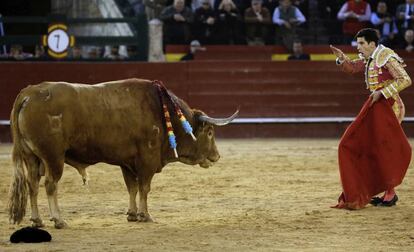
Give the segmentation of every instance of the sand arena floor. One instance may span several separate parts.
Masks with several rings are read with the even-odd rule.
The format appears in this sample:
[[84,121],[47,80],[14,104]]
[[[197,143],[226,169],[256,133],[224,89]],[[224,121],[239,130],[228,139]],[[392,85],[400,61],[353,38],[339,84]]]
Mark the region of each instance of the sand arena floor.
[[29,225],[29,210],[22,224],[17,226],[9,225],[5,207],[11,174],[10,145],[0,145],[0,251],[289,251],[293,250],[302,251],[414,251],[414,168],[410,167],[404,182],[398,189],[400,200],[397,207],[389,208],[368,207],[362,210],[354,211],[331,209],[341,190],[337,165],[337,139],[321,140],[250,139],[246,140],[218,140],[218,145],[223,159],[209,170],[177,163],[168,165],[162,172],[154,177],[149,198],[149,210],[156,223],[127,223],[128,194],[119,168],[103,164],[92,166],[88,169],[91,181],[88,188],[82,186],[81,178],[73,167],[66,167],[59,188],[59,197],[62,214],[70,226],[66,230],[56,230],[49,221],[47,203],[43,184],[39,194],[39,208],[47,229],[53,236],[52,243],[34,244],[11,244],[8,240],[14,229]]

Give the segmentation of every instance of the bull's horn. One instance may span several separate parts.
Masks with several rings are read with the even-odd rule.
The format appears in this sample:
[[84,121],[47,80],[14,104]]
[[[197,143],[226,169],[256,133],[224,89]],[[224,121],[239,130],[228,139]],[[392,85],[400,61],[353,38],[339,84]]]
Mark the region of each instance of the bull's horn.
[[231,116],[227,118],[212,118],[206,115],[201,115],[199,118],[200,121],[202,121],[210,123],[217,126],[223,126],[229,124],[232,120],[238,116],[239,110],[238,108],[237,111]]

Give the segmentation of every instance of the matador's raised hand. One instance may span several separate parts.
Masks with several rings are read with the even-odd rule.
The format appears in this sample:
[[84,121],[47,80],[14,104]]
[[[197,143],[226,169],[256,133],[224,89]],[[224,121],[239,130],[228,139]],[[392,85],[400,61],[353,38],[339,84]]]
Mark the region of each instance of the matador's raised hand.
[[345,54],[339,49],[331,45],[330,44],[330,48],[335,55],[336,55],[339,60],[340,61],[344,61],[345,59]]

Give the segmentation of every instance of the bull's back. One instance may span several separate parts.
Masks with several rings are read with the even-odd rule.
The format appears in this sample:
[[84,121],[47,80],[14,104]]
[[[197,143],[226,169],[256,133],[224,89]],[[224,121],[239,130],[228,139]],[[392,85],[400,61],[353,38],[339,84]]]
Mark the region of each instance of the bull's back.
[[159,107],[156,92],[149,81],[134,79],[110,82],[93,85],[74,84],[59,82],[47,82],[24,89],[19,96],[27,98],[19,116],[19,127],[26,139],[30,139],[32,146],[46,152],[55,151],[67,152],[75,158],[86,163],[92,163],[102,161],[113,162],[117,159],[122,159],[127,153],[136,151],[135,146],[139,139],[146,136],[154,124],[161,124],[160,116],[154,116],[154,111]]

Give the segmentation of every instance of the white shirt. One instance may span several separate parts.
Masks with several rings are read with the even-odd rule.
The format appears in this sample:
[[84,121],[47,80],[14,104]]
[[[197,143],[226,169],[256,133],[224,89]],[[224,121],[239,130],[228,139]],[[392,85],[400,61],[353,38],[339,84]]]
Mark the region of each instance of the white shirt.
[[[361,22],[365,21],[369,21],[371,16],[371,9],[369,3],[368,5],[367,3],[365,12],[363,15],[359,15],[358,20]],[[346,17],[345,13],[349,11],[347,11],[348,7],[348,3],[345,3],[341,8],[337,15],[337,18],[342,21],[346,19]]]
[[[280,19],[280,7],[278,7],[274,10],[273,17],[273,23],[275,23],[279,25],[283,25],[283,23],[287,20]],[[298,8],[294,6],[291,7],[295,8],[295,17],[299,22],[299,24],[306,22],[306,18],[304,16]]]
[[[203,2],[205,1],[203,0],[192,0],[191,7],[191,8],[193,12],[194,13],[196,9],[200,8],[201,7]],[[211,8],[214,9],[214,6],[215,0],[209,0]]]
[[410,7],[411,9],[411,15],[414,15],[414,3],[413,5],[407,4],[406,3],[405,19],[404,23],[404,27],[406,28],[408,27],[408,23],[407,20],[412,20],[411,16],[407,15],[409,14]]
[[[398,32],[398,30],[394,21],[394,20],[391,22],[384,22],[382,31],[380,31],[382,36],[387,36],[391,34],[397,34]],[[375,25],[376,26],[381,24],[381,18],[379,18],[377,13],[373,12],[371,16],[371,23]],[[391,23],[393,28],[391,31]]]

